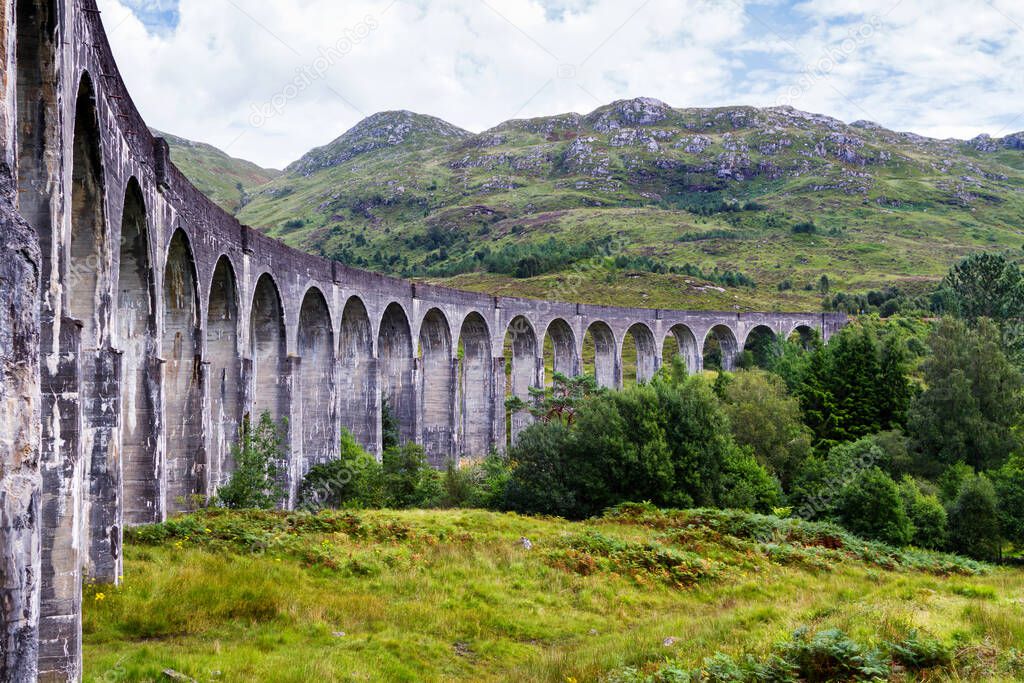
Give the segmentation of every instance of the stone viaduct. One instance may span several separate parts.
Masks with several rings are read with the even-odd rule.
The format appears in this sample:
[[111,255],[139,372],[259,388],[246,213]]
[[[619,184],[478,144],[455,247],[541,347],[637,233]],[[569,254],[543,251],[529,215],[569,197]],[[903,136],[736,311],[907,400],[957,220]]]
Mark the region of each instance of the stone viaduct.
[[[383,277],[291,250],[234,220],[199,193],[170,161],[167,143],[151,135],[126,91],[109,48],[95,0],[0,0],[0,369],[0,592],[0,680],[78,680],[81,676],[81,586],[83,578],[117,583],[121,572],[121,539],[124,526],[159,521],[185,509],[191,496],[211,494],[232,471],[230,447],[245,416],[266,412],[289,421],[288,502],[306,469],[334,456],[343,426],[375,453],[381,450],[381,401],[385,396],[400,421],[403,438],[423,443],[434,463],[504,448],[508,438],[504,403],[507,392],[528,398],[528,387],[545,383],[545,366],[571,375],[583,370],[584,336],[593,337],[594,370],[601,385],[618,386],[623,382],[622,350],[628,336],[636,344],[636,379],[647,379],[658,369],[666,347],[683,355],[691,371],[701,369],[705,341],[716,339],[726,368],[754,334],[818,330],[825,339],[846,322],[842,316],[628,309],[487,296]],[[509,419],[513,434],[528,424],[525,414]]]

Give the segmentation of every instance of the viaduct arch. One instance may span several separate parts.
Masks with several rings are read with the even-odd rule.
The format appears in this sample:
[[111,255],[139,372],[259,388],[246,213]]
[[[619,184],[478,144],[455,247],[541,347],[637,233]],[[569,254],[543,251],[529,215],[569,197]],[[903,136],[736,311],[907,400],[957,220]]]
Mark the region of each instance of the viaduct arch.
[[0,680],[78,680],[81,676],[81,579],[116,582],[120,576],[123,526],[158,521],[187,507],[190,496],[213,493],[232,471],[230,447],[244,421],[266,411],[287,421],[289,504],[304,471],[336,455],[342,427],[375,454],[382,450],[382,402],[398,420],[401,440],[424,443],[434,464],[502,449],[529,423],[529,415],[505,415],[506,394],[528,398],[530,386],[544,386],[552,373],[579,374],[591,337],[595,370],[603,386],[622,386],[625,338],[637,349],[635,380],[648,380],[666,359],[679,353],[691,371],[700,371],[707,356],[728,369],[756,329],[781,335],[819,333],[824,340],[845,324],[844,316],[815,313],[697,312],[606,307],[490,296],[413,283],[347,267],[290,249],[229,217],[193,187],[170,161],[167,143],[151,135],[121,80],[94,0],[0,0],[0,240],[0,280],[11,303],[0,311],[0,536],[3,585]]

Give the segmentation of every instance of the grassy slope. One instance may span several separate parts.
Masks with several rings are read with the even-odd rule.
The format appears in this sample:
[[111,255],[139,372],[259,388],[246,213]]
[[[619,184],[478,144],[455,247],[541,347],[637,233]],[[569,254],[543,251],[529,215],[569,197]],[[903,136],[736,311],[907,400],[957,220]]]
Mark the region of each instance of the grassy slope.
[[279,171],[264,169],[251,162],[234,158],[208,144],[194,142],[163,133],[153,131],[168,140],[172,160],[197,188],[228,212],[233,214],[241,209],[249,194],[253,189],[264,185],[280,175]]
[[[559,117],[511,122],[475,137],[421,138],[416,143],[376,148],[336,164],[284,175],[256,192],[239,217],[300,248],[387,273],[412,274],[438,255],[437,249],[412,242],[432,229],[446,238],[447,263],[480,249],[557,238],[571,245],[593,237],[612,236],[618,253],[650,256],[668,265],[696,264],[705,270],[737,270],[756,279],[758,287],[721,290],[690,277],[629,272],[595,262],[527,280],[478,272],[452,277],[427,276],[429,280],[487,292],[552,297],[590,302],[702,308],[738,307],[742,309],[819,308],[821,295],[805,288],[827,274],[836,290],[860,291],[896,284],[914,293],[925,291],[962,255],[978,249],[1019,249],[1024,243],[1024,150],[981,151],[972,143],[933,140],[781,109],[655,110],[664,119],[639,125],[632,103],[616,103],[585,117]],[[760,203],[756,210],[700,216],[682,209],[698,201]],[[811,219],[817,224],[818,235],[793,235],[792,225]],[[795,289],[780,294],[776,286],[789,279]]]
[[[677,533],[671,523],[644,526],[622,518],[580,524],[475,511],[364,512],[323,518],[215,514],[187,519],[170,536],[127,543],[125,584],[121,589],[93,588],[86,591],[85,626],[86,681],[110,674],[123,681],[157,680],[168,666],[202,681],[307,680],[455,681],[590,681],[623,665],[654,664],[670,655],[695,665],[714,652],[761,652],[799,626],[840,627],[862,642],[877,642],[918,627],[964,648],[983,645],[1004,653],[1024,641],[1024,573],[998,569],[981,575],[946,576],[906,569],[898,571],[782,538],[768,546],[696,525]],[[584,552],[566,552],[564,540],[590,530],[621,540],[643,543],[658,539],[688,559],[690,570],[675,586],[666,573],[612,565]],[[961,670],[931,680],[977,679]],[[527,536],[535,546],[528,552],[517,542]]]

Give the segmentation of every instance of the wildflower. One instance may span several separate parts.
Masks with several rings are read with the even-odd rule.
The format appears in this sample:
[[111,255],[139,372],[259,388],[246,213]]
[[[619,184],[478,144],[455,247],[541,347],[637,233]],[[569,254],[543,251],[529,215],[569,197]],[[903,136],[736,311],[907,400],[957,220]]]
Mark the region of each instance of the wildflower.
[[101,592],[97,592],[94,596],[94,600],[98,601],[102,601],[106,598],[105,594]]
[[205,531],[205,533],[209,534],[213,532],[212,531],[210,528],[206,528]]

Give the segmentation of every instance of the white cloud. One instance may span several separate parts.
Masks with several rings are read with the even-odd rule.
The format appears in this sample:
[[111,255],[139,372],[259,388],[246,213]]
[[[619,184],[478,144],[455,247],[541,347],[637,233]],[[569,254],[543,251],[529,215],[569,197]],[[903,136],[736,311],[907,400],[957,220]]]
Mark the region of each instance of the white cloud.
[[[1024,11],[1007,0],[969,3],[923,0],[813,0],[793,6],[777,2],[697,0],[411,0],[180,0],[180,20],[173,30],[148,29],[137,16],[174,9],[168,0],[99,0],[113,48],[129,88],[148,123],[171,133],[210,142],[265,165],[283,166],[312,147],[328,142],[366,115],[385,109],[407,109],[435,115],[477,132],[509,118],[591,110],[616,98],[654,96],[676,106],[771,105],[791,97],[795,106],[848,119],[870,118],[890,127],[943,136],[998,132],[1024,111]],[[844,49],[844,40],[867,25],[873,29],[851,49]]]

